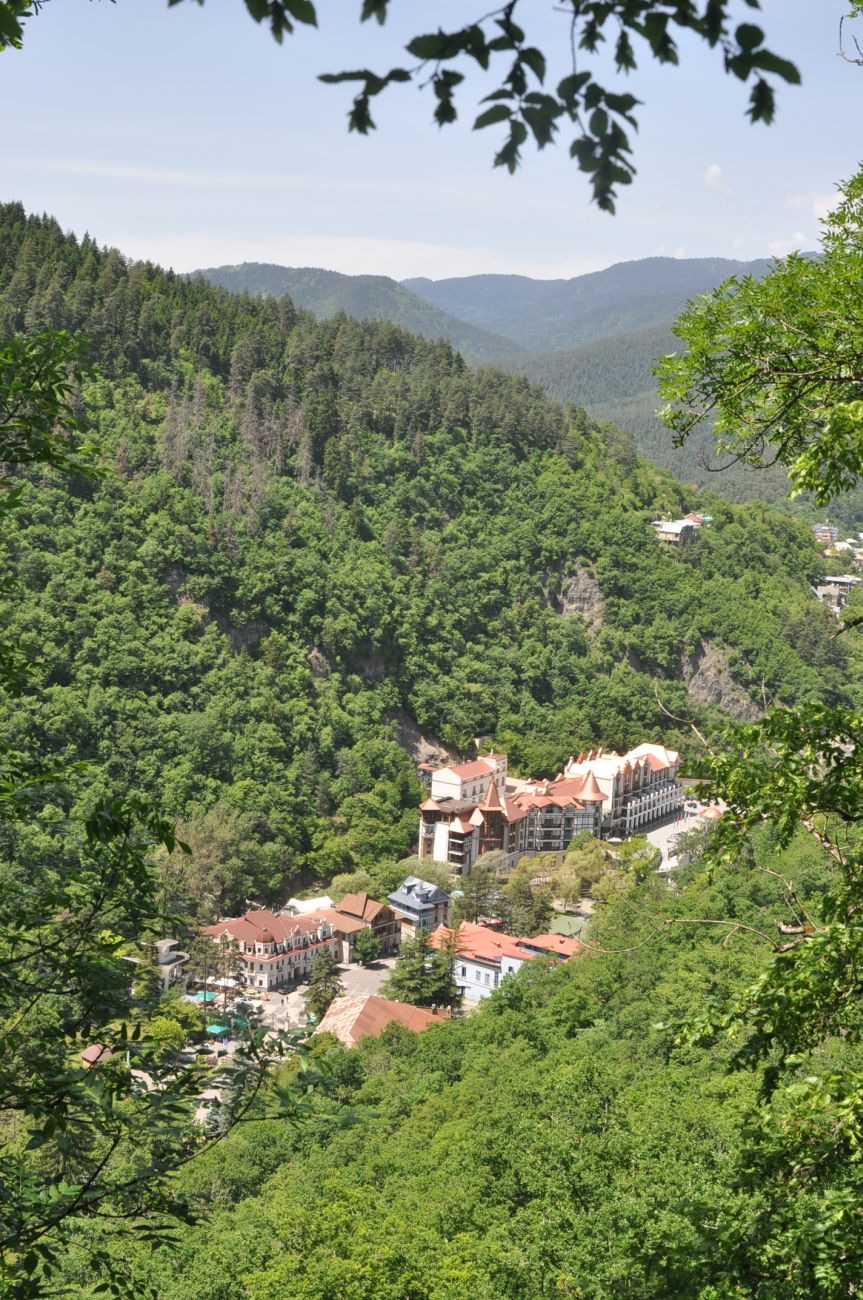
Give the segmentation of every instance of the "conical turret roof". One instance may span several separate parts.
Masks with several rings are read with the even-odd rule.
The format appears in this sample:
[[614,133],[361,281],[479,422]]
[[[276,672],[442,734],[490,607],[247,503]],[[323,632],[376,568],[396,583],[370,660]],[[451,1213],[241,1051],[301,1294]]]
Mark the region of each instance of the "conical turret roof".
[[581,801],[593,802],[604,801],[605,796],[599,786],[593,771],[589,769],[584,779],[582,788],[578,796]]
[[501,810],[502,805],[496,785],[492,780],[482,802],[478,805],[480,809],[484,811],[495,810]]

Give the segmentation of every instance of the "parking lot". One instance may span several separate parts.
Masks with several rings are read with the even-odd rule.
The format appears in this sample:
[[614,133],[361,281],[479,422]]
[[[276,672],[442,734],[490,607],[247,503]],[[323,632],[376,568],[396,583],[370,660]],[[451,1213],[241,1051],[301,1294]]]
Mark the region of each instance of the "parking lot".
[[[305,1024],[303,996],[308,991],[308,985],[302,985],[285,993],[271,992],[268,996],[269,1000],[263,1000],[263,1022],[277,1029],[289,1029]],[[340,976],[345,989],[344,995],[377,994],[388,977],[396,961],[397,957],[384,957],[366,968],[355,964],[341,965]]]

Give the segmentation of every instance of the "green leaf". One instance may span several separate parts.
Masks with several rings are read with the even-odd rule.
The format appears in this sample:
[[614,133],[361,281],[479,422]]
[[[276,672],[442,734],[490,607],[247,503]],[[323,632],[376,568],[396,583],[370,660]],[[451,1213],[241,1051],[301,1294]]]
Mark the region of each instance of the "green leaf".
[[766,72],[771,72],[779,76],[788,83],[796,85],[801,84],[801,75],[795,64],[767,51],[762,51],[754,59],[752,65]]
[[446,34],[440,30],[436,33],[418,36],[412,39],[406,47],[408,53],[415,57],[424,60],[446,58],[449,45]]
[[740,24],[737,28],[735,34],[735,38],[742,51],[752,51],[762,44],[764,39],[764,33],[761,28],[753,24]]
[[545,57],[540,50],[534,47],[525,47],[520,50],[520,58],[522,62],[527,64],[540,83],[544,81],[546,69],[546,62]]
[[512,114],[512,109],[504,104],[497,104],[478,116],[473,125],[474,130],[482,129],[486,127],[511,118]]
[[283,0],[284,6],[288,11],[297,21],[306,25],[317,26],[317,19],[315,7],[311,0]]

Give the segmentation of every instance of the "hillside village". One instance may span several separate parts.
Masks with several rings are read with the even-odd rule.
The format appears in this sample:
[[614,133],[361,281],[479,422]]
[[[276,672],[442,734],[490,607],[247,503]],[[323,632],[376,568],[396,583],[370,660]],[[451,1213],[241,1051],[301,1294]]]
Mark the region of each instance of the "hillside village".
[[[207,1027],[214,1049],[231,1045],[235,1003],[244,1011],[251,1005],[271,1028],[284,1027],[301,987],[309,986],[323,968],[342,971],[351,987],[331,998],[322,1018],[305,1014],[306,1032],[332,1033],[348,1046],[394,1022],[418,1033],[442,1015],[473,1007],[496,990],[505,979],[536,958],[565,963],[579,954],[579,938],[543,929],[527,934],[505,933],[500,920],[489,916],[476,921],[453,919],[454,908],[478,864],[495,861],[495,874],[504,881],[523,859],[561,860],[575,836],[615,844],[681,815],[685,794],[678,777],[679,753],[660,744],[645,742],[624,754],[600,750],[573,755],[553,779],[529,779],[510,774],[507,755],[490,751],[464,763],[437,767],[420,763],[418,772],[428,794],[419,807],[417,851],[420,874],[410,874],[383,900],[362,892],[289,899],[282,909],[255,908],[199,928],[195,942],[210,941],[212,961],[194,964],[173,939],[155,945],[164,988],[182,989],[186,998],[207,1013],[220,1000],[219,1018]],[[442,961],[452,985],[450,1000],[422,1007],[387,997],[383,983],[406,953],[419,950],[423,961]],[[435,866],[434,877],[448,886],[422,878],[422,862]]]

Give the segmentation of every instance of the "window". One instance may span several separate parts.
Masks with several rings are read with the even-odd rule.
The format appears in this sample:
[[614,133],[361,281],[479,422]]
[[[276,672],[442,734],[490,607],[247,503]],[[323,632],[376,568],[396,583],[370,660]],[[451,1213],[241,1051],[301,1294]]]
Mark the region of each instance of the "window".
[[467,974],[466,966],[462,965],[460,967],[460,973],[461,977],[465,978]]
[[490,983],[490,973],[486,972],[484,978],[485,984],[487,987]]

